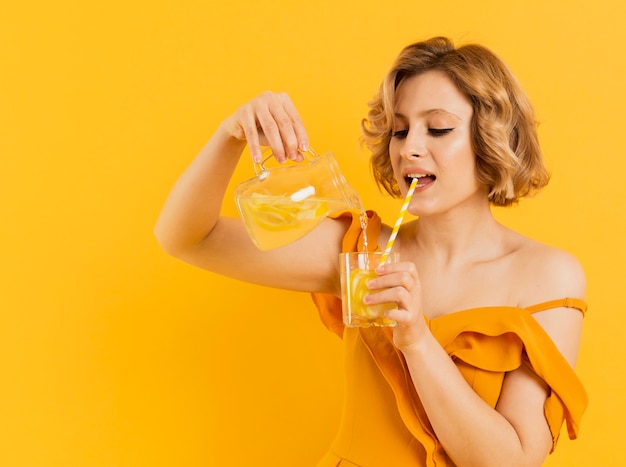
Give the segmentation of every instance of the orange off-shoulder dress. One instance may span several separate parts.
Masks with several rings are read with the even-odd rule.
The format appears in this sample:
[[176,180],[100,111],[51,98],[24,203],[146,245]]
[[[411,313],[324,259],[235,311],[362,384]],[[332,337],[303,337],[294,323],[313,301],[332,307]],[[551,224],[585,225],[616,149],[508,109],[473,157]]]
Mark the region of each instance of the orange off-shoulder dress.
[[[414,388],[403,355],[393,346],[391,328],[344,328],[342,320],[340,299],[331,295],[313,294],[313,299],[327,328],[343,338],[346,381],[344,407],[339,430],[329,450],[316,466],[323,467],[453,466],[432,428]],[[544,405],[544,413],[552,435],[554,448],[565,420],[570,439],[576,439],[580,421],[587,404],[587,395],[576,374],[546,333],[533,317],[532,313],[557,307],[569,307],[574,312],[586,312],[586,302],[579,299],[565,298],[525,308],[498,306],[468,309],[428,320],[432,333],[447,352],[471,387],[492,407],[496,407],[505,374],[526,363],[549,387],[549,395]],[[343,240],[343,251],[361,251],[363,240],[358,216],[353,216],[352,224]],[[368,244],[375,250],[381,225],[380,217],[369,211]]]

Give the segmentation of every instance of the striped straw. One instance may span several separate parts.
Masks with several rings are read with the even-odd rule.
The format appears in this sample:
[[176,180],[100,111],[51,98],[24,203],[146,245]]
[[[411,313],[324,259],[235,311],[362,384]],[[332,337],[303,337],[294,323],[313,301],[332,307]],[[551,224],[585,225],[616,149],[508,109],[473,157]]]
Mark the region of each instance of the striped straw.
[[381,257],[380,265],[385,263],[390,253],[402,222],[406,213],[411,199],[418,182],[418,178],[413,178],[398,217],[392,231],[385,249]]

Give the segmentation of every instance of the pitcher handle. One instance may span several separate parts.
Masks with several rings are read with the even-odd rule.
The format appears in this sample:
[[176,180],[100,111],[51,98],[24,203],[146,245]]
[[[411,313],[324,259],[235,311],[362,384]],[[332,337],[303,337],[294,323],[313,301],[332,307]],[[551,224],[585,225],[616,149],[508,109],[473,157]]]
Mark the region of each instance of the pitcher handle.
[[[263,158],[260,163],[254,162],[254,170],[257,176],[259,175],[267,170],[265,166],[266,162],[274,157],[273,153],[271,153],[271,149],[267,148],[264,152],[269,152],[269,155]],[[307,159],[308,157],[309,162],[316,160],[320,157],[313,149],[314,148],[309,147],[306,151],[299,149],[297,150]]]

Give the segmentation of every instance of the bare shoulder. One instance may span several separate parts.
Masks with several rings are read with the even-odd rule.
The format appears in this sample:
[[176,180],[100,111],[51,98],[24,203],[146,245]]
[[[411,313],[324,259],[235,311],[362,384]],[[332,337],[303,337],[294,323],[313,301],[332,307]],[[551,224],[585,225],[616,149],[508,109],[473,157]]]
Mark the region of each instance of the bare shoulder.
[[[585,273],[580,263],[575,256],[561,249],[546,245],[530,239],[524,239],[519,252],[519,262],[524,283],[523,294],[520,298],[520,306],[526,307],[557,299],[570,298],[585,299],[586,285]],[[580,342],[583,316],[580,311],[569,308],[559,307],[532,314],[533,316],[545,330],[568,361],[572,367],[575,366]]]
[[516,262],[519,268],[522,283],[527,284],[523,288],[524,298],[520,298],[521,304],[527,306],[545,301],[563,298],[585,298],[586,284],[585,274],[582,266],[576,257],[563,249],[548,245],[526,237],[521,237],[519,248],[516,255]]

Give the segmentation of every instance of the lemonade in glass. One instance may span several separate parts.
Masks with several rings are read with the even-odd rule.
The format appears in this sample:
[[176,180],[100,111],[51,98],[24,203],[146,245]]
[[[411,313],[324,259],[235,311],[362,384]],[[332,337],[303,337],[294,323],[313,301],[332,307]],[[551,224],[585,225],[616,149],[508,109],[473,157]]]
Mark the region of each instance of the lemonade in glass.
[[[380,263],[382,256],[382,252],[351,252],[340,254],[340,261],[342,304],[342,312],[344,325],[348,327],[394,326],[395,322],[388,319],[384,316],[387,311],[398,308],[396,303],[386,303],[375,305],[367,305],[363,303],[364,296],[377,291],[370,291],[367,286],[367,282],[377,276],[375,269]],[[399,259],[398,252],[391,252],[385,262],[396,263]]]

